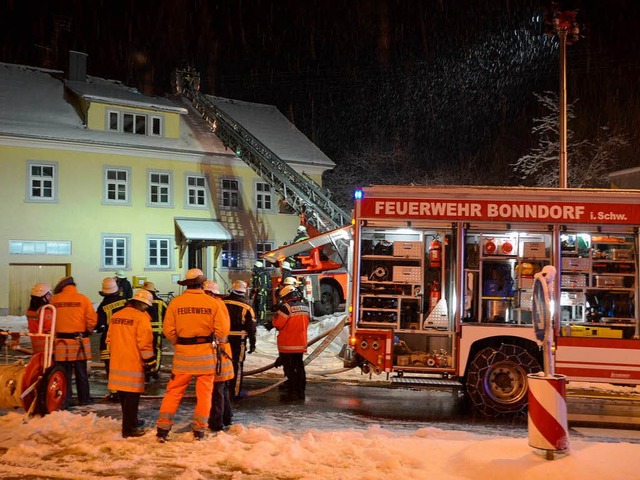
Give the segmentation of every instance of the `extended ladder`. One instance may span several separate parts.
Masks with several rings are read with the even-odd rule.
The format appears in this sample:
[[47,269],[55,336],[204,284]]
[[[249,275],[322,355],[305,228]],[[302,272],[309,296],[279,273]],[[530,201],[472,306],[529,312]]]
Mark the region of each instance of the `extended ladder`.
[[345,226],[350,223],[350,216],[330,199],[330,193],[305,174],[300,174],[235,120],[216,107],[208,97],[199,92],[199,73],[191,69],[175,71],[174,85],[177,93],[181,94],[188,98],[226,147],[230,148],[261,178],[299,214],[304,217],[305,221],[321,232]]

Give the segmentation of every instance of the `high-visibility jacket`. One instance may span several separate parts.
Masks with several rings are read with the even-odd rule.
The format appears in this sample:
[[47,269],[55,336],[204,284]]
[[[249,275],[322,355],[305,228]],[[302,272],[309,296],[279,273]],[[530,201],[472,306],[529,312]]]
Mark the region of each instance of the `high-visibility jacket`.
[[127,300],[121,296],[118,292],[105,296],[97,309],[98,329],[102,331],[100,342],[100,360],[110,360],[110,352],[106,340],[108,330],[112,316],[125,307]]
[[[42,306],[36,310],[28,310],[26,314],[28,325],[28,329],[29,333],[38,333],[39,327],[39,317]],[[46,338],[45,336],[34,335],[30,337],[32,346],[33,353],[44,353]],[[51,309],[46,309],[43,314],[42,333],[50,333],[53,315]]]
[[66,285],[59,294],[53,295],[50,302],[56,309],[56,326],[55,361],[65,361],[88,360],[92,358],[89,337],[90,333],[94,330],[97,324],[97,315],[89,298],[78,292],[75,285]]
[[310,313],[309,306],[299,298],[289,300],[285,301],[273,315],[272,324],[278,331],[277,342],[279,353],[303,353],[307,352],[307,329],[310,322]]
[[153,304],[147,311],[151,318],[151,324],[152,330],[154,334],[161,334],[163,326],[163,321],[167,306],[166,302],[153,293],[154,297]]
[[234,372],[232,360],[232,353],[231,346],[229,342],[230,324],[230,320],[229,313],[225,304],[220,298],[212,297],[220,304],[220,314],[216,319],[216,337],[218,350],[217,355],[218,362],[216,368],[214,382],[220,382],[229,380],[234,377]]
[[144,360],[154,357],[153,344],[153,337],[149,315],[131,306],[127,306],[115,314],[111,319],[106,341],[111,353],[108,383],[109,390],[143,393],[145,384]]
[[174,346],[172,373],[176,374],[199,375],[214,375],[216,363],[216,358],[214,346],[211,340],[200,343],[184,344],[185,339],[197,339],[214,338],[221,333],[221,327],[216,325],[216,319],[220,318],[224,313],[219,303],[200,289],[189,289],[172,300],[168,306],[164,320],[163,332],[168,341]]
[[256,339],[256,319],[254,310],[245,297],[232,293],[224,298],[223,301],[229,312],[231,324],[230,341],[233,346],[237,348],[248,339],[251,347],[255,347]]

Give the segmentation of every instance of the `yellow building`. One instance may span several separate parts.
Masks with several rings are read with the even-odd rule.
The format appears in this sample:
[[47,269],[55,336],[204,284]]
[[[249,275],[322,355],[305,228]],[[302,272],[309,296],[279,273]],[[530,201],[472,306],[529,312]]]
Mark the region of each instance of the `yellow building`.
[[[98,303],[101,279],[123,269],[134,287],[146,279],[153,281],[160,292],[181,292],[177,282],[188,268],[198,266],[226,292],[235,278],[248,280],[256,257],[292,239],[300,219],[295,213],[281,211],[281,203],[268,183],[259,178],[234,152],[227,150],[194,108],[183,97],[148,97],[115,81],[87,76],[83,54],[73,53],[72,78],[62,72],[0,63],[0,189],[2,196],[0,247],[0,315],[22,315],[28,307],[30,285],[40,280],[53,284],[64,275],[73,275],[80,291]],[[335,165],[273,107],[216,98],[215,102],[244,117],[245,128],[257,130],[262,142],[273,145],[294,169],[320,183],[322,173]]]

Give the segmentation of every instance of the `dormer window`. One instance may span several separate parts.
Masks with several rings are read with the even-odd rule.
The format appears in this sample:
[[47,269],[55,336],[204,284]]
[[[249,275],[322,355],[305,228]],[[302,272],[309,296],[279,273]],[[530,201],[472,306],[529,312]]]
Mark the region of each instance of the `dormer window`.
[[107,127],[109,131],[124,133],[129,133],[141,135],[158,136],[163,136],[163,117],[159,115],[150,115],[141,113],[113,110],[108,110],[107,114],[108,118]]

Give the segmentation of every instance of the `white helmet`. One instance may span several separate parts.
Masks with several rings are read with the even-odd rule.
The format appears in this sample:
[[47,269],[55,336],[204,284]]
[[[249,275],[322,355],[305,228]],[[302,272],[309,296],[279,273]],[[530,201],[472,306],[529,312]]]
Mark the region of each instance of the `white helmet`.
[[136,300],[146,304],[146,305],[151,306],[153,305],[153,297],[152,293],[147,290],[143,289],[137,289],[134,294],[132,298],[132,300]]
[[115,279],[112,277],[107,277],[103,279],[102,284],[102,288],[100,292],[99,293],[103,295],[107,295],[112,294],[118,292],[119,288],[117,284]]
[[301,225],[297,227],[297,231],[300,232],[304,232],[306,231],[306,227],[303,225]]
[[282,283],[284,285],[291,285],[296,286],[299,284],[298,280],[294,277],[289,276],[284,279]]
[[126,274],[124,270],[117,270],[119,271],[115,272],[115,276],[118,278],[122,278],[120,279],[126,278]]
[[44,297],[46,294],[51,293],[51,286],[47,283],[38,283],[34,284],[31,290],[30,295],[36,297]]
[[279,298],[283,298],[292,293],[297,291],[296,287],[292,285],[286,285],[278,292]]
[[287,261],[283,261],[281,265],[281,268],[289,270],[291,270],[291,264]]
[[264,267],[263,263],[261,263],[263,262],[259,260],[254,263],[254,265],[255,267],[260,268]]
[[231,290],[237,293],[241,293],[242,294],[246,293],[247,289],[247,283],[241,280],[235,280],[232,285],[232,286]]
[[220,294],[219,287],[218,283],[215,282],[210,280],[206,280],[203,284],[203,290],[206,291],[210,292],[214,294]]

